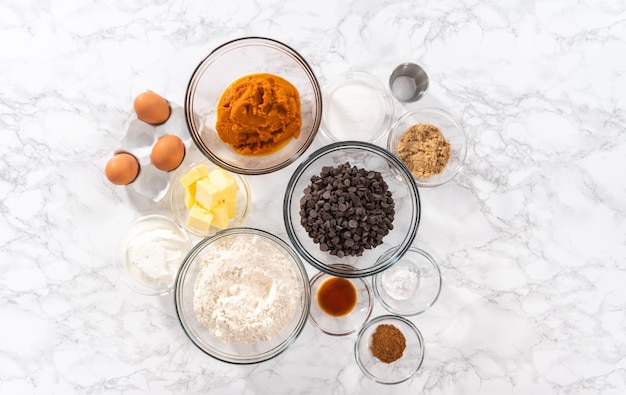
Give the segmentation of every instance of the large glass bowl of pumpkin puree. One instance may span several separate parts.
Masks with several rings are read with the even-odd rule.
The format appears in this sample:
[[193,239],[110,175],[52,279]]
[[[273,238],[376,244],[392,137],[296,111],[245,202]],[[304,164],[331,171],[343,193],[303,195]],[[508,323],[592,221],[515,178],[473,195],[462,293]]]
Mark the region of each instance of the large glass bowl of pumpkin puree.
[[312,143],[321,123],[322,111],[321,90],[317,79],[311,68],[302,56],[289,46],[273,39],[258,37],[245,37],[221,44],[201,61],[191,76],[186,92],[185,103],[186,121],[192,138],[201,153],[218,166],[235,173],[253,175],[270,173],[284,168],[300,157]]

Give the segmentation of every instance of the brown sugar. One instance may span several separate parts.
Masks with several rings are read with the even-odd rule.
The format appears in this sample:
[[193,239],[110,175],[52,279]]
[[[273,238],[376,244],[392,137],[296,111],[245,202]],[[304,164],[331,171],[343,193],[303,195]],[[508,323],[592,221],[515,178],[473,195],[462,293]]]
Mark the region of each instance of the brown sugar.
[[385,363],[391,363],[401,358],[406,347],[406,340],[402,332],[396,327],[390,324],[380,324],[372,335],[370,349],[374,357]]
[[398,155],[413,175],[422,178],[428,178],[443,171],[447,164],[450,158],[450,145],[441,132],[436,126],[428,124],[417,124],[408,128],[400,139],[398,146]]

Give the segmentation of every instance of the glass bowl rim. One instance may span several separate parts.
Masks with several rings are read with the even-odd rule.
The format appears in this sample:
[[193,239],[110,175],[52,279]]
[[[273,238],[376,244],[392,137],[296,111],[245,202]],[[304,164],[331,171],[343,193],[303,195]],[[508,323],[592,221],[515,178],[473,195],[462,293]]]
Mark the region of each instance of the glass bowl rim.
[[[267,231],[261,229],[249,227],[235,227],[222,230],[211,236],[206,237],[195,245],[188,253],[180,267],[174,285],[174,305],[177,319],[187,338],[203,353],[219,361],[235,365],[247,365],[260,363],[273,359],[287,350],[299,336],[306,325],[310,309],[311,299],[309,278],[305,267],[297,253],[282,239]],[[188,330],[182,318],[179,306],[180,302],[181,282],[186,276],[192,262],[204,247],[221,238],[242,234],[252,236],[260,236],[278,246],[290,257],[298,278],[302,280],[304,304],[300,317],[294,331],[278,345],[269,351],[254,357],[246,357],[235,360],[226,358],[219,354],[212,353],[200,346]]]
[[[187,84],[183,106],[187,128],[194,144],[205,157],[218,166],[232,172],[247,175],[259,175],[268,174],[282,169],[293,163],[306,152],[313,142],[320,128],[323,114],[323,104],[321,87],[319,81],[310,65],[302,55],[292,47],[276,39],[259,36],[244,36],[224,42],[213,49],[202,59],[194,69]],[[209,64],[209,60],[218,55],[230,46],[235,46],[240,43],[250,42],[250,45],[273,46],[281,47],[288,52],[292,53],[297,63],[299,63],[311,83],[316,106],[319,110],[314,118],[311,132],[300,148],[293,155],[279,163],[271,166],[259,169],[248,169],[231,164],[214,155],[210,149],[206,148],[199,135],[195,130],[193,101],[198,81]]]
[[[287,234],[295,250],[304,260],[315,268],[330,275],[348,278],[368,277],[384,270],[399,260],[410,248],[417,234],[421,218],[421,201],[418,189],[413,176],[399,158],[386,149],[371,143],[359,141],[348,140],[333,143],[323,146],[312,153],[298,165],[292,174],[286,188],[283,203],[283,218]],[[332,267],[338,265],[327,265],[319,261],[303,247],[295,233],[294,224],[290,208],[291,203],[294,199],[295,185],[309,166],[318,159],[328,153],[341,150],[346,148],[368,150],[377,154],[395,165],[395,168],[404,174],[404,178],[408,181],[407,186],[414,196],[417,214],[411,221],[411,228],[402,245],[397,246],[398,250],[390,257],[388,257],[389,261],[380,265],[378,259],[374,266],[356,271],[333,271]]]

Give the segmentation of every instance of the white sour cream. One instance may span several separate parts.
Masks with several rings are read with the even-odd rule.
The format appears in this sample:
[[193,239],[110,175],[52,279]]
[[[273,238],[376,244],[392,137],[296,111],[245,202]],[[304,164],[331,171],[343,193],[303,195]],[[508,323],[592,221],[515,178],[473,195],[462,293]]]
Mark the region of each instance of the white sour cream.
[[140,283],[153,288],[165,288],[172,284],[180,266],[189,248],[188,240],[172,225],[162,222],[146,222],[137,228],[133,236],[129,238],[126,249],[125,260],[125,267],[130,277]]

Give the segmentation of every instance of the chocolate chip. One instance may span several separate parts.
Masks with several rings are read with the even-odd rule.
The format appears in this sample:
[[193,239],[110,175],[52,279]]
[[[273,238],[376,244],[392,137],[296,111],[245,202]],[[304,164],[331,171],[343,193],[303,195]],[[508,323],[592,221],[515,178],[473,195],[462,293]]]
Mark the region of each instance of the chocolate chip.
[[320,174],[310,177],[311,184],[304,189],[304,194],[300,201],[301,224],[315,243],[320,245],[320,250],[339,257],[348,255],[361,256],[364,250],[373,248],[382,243],[382,239],[393,227],[392,223],[395,215],[395,203],[386,183],[379,172],[361,169],[346,162],[336,167],[324,166]]

